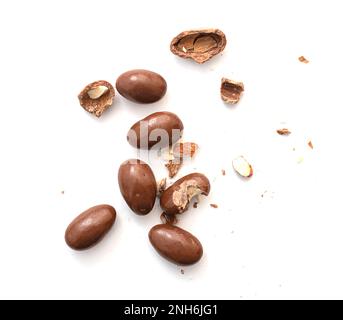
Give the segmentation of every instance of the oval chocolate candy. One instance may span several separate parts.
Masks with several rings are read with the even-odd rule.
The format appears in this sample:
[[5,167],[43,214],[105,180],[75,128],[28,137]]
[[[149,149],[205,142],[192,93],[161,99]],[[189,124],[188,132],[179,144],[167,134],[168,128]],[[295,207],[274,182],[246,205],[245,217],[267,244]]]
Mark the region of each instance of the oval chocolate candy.
[[167,88],[167,84],[164,78],[160,75],[154,72],[148,70],[138,69],[128,71],[119,76],[116,82],[116,87],[119,93],[127,99],[134,102],[146,104],[155,102],[161,99],[165,95]]
[[187,231],[178,227],[167,224],[161,224],[155,226],[150,230],[149,235],[149,239],[152,245],[161,256],[170,261],[178,265],[190,265],[195,263],[199,261],[203,254],[203,249],[201,244],[199,240],[193,235]]
[[139,215],[146,215],[152,210],[156,199],[157,191],[157,184],[153,172],[148,164],[138,159],[130,159],[121,164],[118,174],[118,180],[121,193],[128,206],[130,207],[132,211]]
[[130,129],[127,135],[127,139],[129,143],[133,146],[137,148],[145,149],[149,149],[156,145],[161,148],[165,147],[169,145],[170,146],[178,141],[182,136],[184,126],[182,122],[179,117],[175,114],[170,112],[156,112],[136,122]]
[[116,218],[116,211],[112,206],[108,205],[99,205],[92,207],[82,213],[78,216],[70,223],[65,232],[65,240],[68,246],[76,250],[80,250],[88,248],[97,243],[107,233],[114,223]]

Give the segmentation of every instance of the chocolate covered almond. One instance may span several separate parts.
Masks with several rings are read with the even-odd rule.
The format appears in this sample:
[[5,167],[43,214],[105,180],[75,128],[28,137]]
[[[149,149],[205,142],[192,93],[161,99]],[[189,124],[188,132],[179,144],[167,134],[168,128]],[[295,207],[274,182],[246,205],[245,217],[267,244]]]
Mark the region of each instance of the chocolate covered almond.
[[157,191],[157,184],[153,172],[148,164],[141,160],[137,159],[130,159],[121,164],[118,174],[118,180],[121,193],[128,206],[130,207],[132,211],[139,215],[146,215],[152,210],[156,199]]
[[114,223],[116,218],[116,211],[112,206],[108,205],[99,205],[92,207],[82,213],[78,216],[70,223],[65,232],[65,240],[68,246],[75,250],[79,250],[86,249],[92,246],[102,239],[105,234],[107,233]]

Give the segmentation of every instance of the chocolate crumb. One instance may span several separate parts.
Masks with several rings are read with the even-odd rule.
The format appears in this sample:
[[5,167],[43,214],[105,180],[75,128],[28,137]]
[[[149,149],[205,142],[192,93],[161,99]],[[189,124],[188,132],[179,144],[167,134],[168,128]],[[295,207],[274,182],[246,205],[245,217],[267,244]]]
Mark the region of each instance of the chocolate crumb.
[[180,270],[182,275],[183,274],[185,273],[183,269]]
[[312,149],[313,149],[313,145],[311,140],[309,141],[308,142],[308,146]]
[[163,211],[160,217],[161,221],[165,224],[169,224],[173,225],[177,223],[178,221],[175,215],[169,215],[164,212]]
[[179,159],[175,160],[177,161],[169,160],[168,163],[164,166],[168,169],[169,173],[169,178],[173,178],[178,172],[180,169],[182,165],[182,161]]
[[221,171],[223,176],[227,175],[226,174],[226,172],[223,168]]
[[166,187],[166,178],[164,178],[160,180],[157,184],[157,195],[159,198],[164,191],[165,191]]
[[197,208],[198,204],[198,202],[194,202],[193,204],[193,208]]
[[292,133],[286,128],[282,128],[284,129],[278,129],[277,132],[279,135],[288,135]]
[[193,158],[196,152],[198,151],[199,147],[196,143],[192,142],[185,142],[181,143],[176,143],[173,148],[172,151],[174,157],[181,160],[188,158],[188,159]]
[[61,194],[64,195],[65,191],[63,190],[62,189]]
[[211,204],[209,205],[213,208],[218,208],[218,205],[216,204]]
[[303,56],[300,56],[298,59],[299,61],[306,64],[310,62]]

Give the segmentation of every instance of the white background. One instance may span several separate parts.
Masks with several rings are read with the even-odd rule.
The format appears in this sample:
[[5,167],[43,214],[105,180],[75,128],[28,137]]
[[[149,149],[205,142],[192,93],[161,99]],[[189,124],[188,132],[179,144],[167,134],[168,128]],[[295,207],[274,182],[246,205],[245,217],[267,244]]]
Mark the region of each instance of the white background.
[[[0,134],[1,138],[0,179],[0,298],[32,298],[191,299],[343,298],[342,165],[342,39],[343,21],[340,1],[61,1],[1,1],[0,8],[0,89],[1,99]],[[127,129],[139,119],[160,109],[178,113],[185,126],[184,139],[199,143],[200,150],[194,161],[183,168],[179,176],[195,171],[206,173],[212,184],[211,195],[198,206],[181,216],[179,225],[195,234],[204,246],[204,257],[198,265],[181,269],[160,258],[150,245],[147,236],[149,229],[159,222],[159,205],[146,217],[138,217],[130,211],[120,195],[117,180],[118,166],[125,160],[136,156],[136,151],[126,141]],[[159,72],[168,82],[168,92],[162,100],[152,105],[140,105],[129,102],[117,94],[112,108],[99,119],[86,113],[79,105],[77,94],[87,83],[102,79],[114,82],[121,73],[134,68],[143,68]],[[98,246],[83,252],[73,252],[64,244],[64,231],[71,220],[88,207],[106,202],[116,208],[118,216],[115,226]],[[179,32],[195,28],[219,28],[227,35],[228,43],[223,53],[202,65],[174,56],[169,50],[169,43]],[[224,105],[219,96],[220,79],[224,76],[245,82],[245,93],[237,106]],[[231,169],[231,160],[242,153],[256,170],[254,176],[248,181],[241,180]],[[157,179],[166,175],[161,159],[150,159]],[[275,129],[288,127],[293,133],[287,137],[277,136]],[[303,54],[310,64],[300,63],[297,58]],[[306,145],[310,139],[314,143],[313,151]],[[218,203],[219,209],[210,208],[210,203]]]

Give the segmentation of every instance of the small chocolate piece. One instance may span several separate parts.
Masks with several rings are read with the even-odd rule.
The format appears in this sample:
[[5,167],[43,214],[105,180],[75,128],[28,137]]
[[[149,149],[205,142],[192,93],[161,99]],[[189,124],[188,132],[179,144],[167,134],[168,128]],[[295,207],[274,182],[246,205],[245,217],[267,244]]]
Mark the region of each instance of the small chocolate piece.
[[218,205],[216,204],[211,204],[209,205],[213,208],[218,208]]
[[180,214],[186,211],[192,198],[201,194],[207,196],[210,191],[210,183],[206,176],[200,173],[192,173],[178,180],[172,185],[164,191],[160,198],[160,203],[161,207],[166,214],[172,215],[176,214]]
[[81,250],[86,249],[99,242],[112,226],[114,224],[116,217],[116,213],[115,209],[111,206],[107,205],[99,205],[91,208],[85,211],[75,218],[69,225],[65,232],[65,240],[68,246],[76,250]]
[[236,104],[240,99],[241,94],[244,90],[244,86],[242,82],[237,82],[226,78],[222,78],[221,83],[221,96],[222,100],[226,103],[232,104]]
[[141,160],[137,159],[131,159],[126,161],[120,166],[118,174],[118,180],[121,193],[130,209],[138,215],[146,215],[152,210],[155,202],[157,191],[157,186],[155,178],[150,166]]
[[193,235],[185,230],[178,227],[167,224],[161,224],[155,226],[150,230],[149,235],[149,239],[152,245],[160,255],[171,262],[181,266],[186,265],[191,265],[199,261],[203,254],[203,249],[201,244],[199,240]]
[[133,146],[137,148],[146,149],[150,149],[154,146],[158,144],[158,147],[162,148],[175,143],[182,137],[183,129],[183,124],[179,117],[173,113],[169,112],[156,112],[140,120],[133,125],[129,131],[127,135],[127,139],[129,143]]
[[279,135],[287,135],[291,134],[291,130],[290,132],[287,128],[281,128],[283,129],[278,129],[277,132]]
[[160,180],[157,184],[157,195],[159,198],[161,194],[165,191],[167,183],[166,178],[164,178]]
[[308,141],[308,145],[312,150],[313,148],[313,146],[312,141]]
[[170,45],[170,49],[172,53],[179,56],[183,58],[190,58],[197,62],[201,64],[205,62],[213,57],[223,51],[227,43],[226,38],[224,33],[218,29],[206,29],[202,30],[197,30],[185,31],[176,36],[172,41]]
[[197,144],[193,142],[184,142],[180,143],[176,143],[173,147],[173,156],[180,159],[193,158],[193,157],[199,148]]
[[155,102],[159,100],[165,95],[167,88],[167,84],[164,78],[158,74],[154,72],[146,70],[140,69],[128,71],[119,76],[116,82],[116,88],[121,95],[127,99],[134,102],[146,104]]
[[198,149],[198,145],[196,143],[190,142],[185,142],[183,143],[176,143],[173,147],[172,151],[173,159],[168,161],[168,163],[164,165],[168,170],[169,174],[169,178],[172,178],[177,175],[177,174],[181,168],[183,163],[183,160],[186,159],[192,158]]
[[165,164],[165,166],[168,170],[169,174],[169,178],[173,178],[179,171],[182,165],[182,160],[180,159],[176,159],[174,160],[169,160],[167,164]]
[[298,59],[299,61],[306,64],[310,62],[303,56],[300,56]]
[[177,223],[178,221],[178,220],[175,215],[169,215],[164,212],[163,211],[160,217],[160,220],[165,224],[169,224],[173,225]]
[[103,113],[106,110],[112,105],[114,96],[115,96],[115,91],[113,87],[109,82],[101,80],[102,81],[97,81],[90,84],[85,87],[81,92],[78,97],[81,105],[87,112],[95,114],[99,118]]

